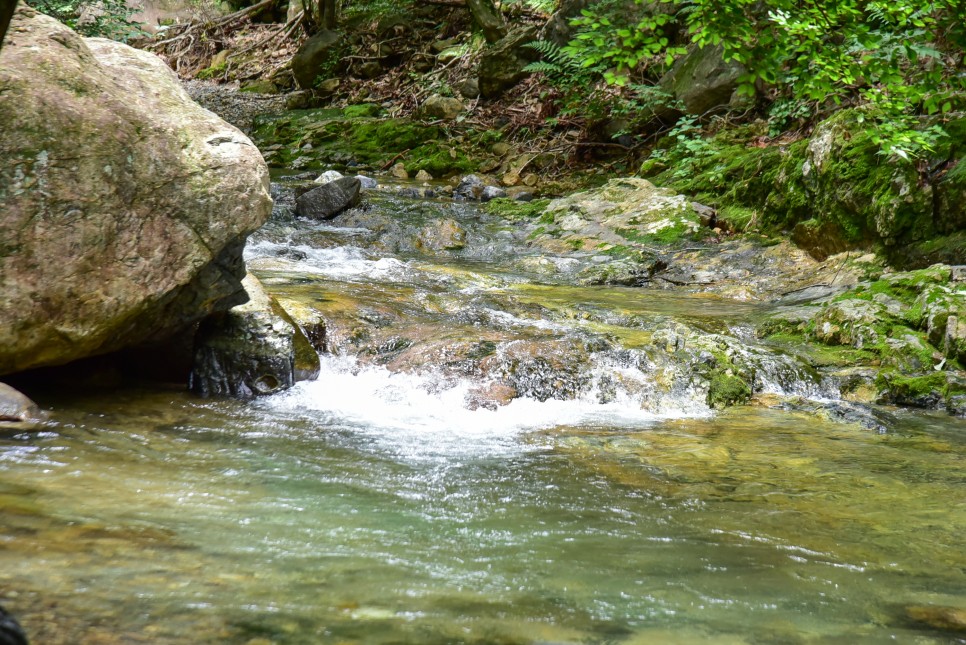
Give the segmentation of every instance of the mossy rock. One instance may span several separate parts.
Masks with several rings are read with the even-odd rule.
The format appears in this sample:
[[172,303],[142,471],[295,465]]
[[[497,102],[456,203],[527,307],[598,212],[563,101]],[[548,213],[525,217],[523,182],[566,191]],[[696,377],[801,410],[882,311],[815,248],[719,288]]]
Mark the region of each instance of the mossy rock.
[[711,378],[707,398],[707,406],[718,409],[746,403],[750,400],[752,393],[750,385],[744,380],[726,372],[718,372]]

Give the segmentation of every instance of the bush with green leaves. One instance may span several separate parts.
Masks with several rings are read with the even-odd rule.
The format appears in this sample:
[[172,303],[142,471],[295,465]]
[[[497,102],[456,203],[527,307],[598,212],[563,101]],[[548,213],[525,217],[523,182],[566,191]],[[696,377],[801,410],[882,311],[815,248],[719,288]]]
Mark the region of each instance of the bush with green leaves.
[[145,34],[140,24],[131,19],[136,10],[129,6],[125,0],[25,0],[27,5],[60,21],[84,36],[104,37],[124,42]]
[[[966,50],[966,9],[961,0],[669,0],[659,3],[636,0],[637,11],[628,11],[629,1],[602,0],[589,6],[573,22],[578,31],[564,51],[584,68],[601,70],[605,79],[614,84],[652,82],[691,46],[721,46],[725,60],[741,63],[746,71],[739,80],[738,93],[784,102],[774,113],[778,119],[794,118],[810,111],[815,114],[842,104],[871,104],[869,122],[883,153],[907,159],[928,154],[944,137],[940,116],[951,111],[966,91],[963,63]],[[923,127],[923,116],[937,115],[927,127]]]

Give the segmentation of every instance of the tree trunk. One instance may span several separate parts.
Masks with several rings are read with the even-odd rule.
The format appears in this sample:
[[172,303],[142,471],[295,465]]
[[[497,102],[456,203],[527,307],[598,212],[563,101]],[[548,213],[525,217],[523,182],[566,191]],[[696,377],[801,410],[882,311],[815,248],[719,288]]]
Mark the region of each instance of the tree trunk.
[[0,48],[2,48],[2,43],[9,26],[13,14],[18,0],[0,0]]
[[325,29],[335,29],[337,26],[337,5],[336,0],[319,0],[320,26]]
[[501,14],[494,5],[492,0],[466,0],[466,3],[473,17],[473,20],[482,31],[487,42],[493,43],[503,38],[506,34],[506,25]]

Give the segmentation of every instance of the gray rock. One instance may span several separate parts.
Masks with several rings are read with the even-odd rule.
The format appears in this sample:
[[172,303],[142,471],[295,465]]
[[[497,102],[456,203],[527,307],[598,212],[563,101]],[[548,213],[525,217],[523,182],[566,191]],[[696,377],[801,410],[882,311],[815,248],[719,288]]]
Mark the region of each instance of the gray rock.
[[360,193],[362,184],[356,177],[344,177],[319,186],[298,197],[296,201],[296,214],[300,216],[318,220],[322,220],[331,218],[348,208],[357,205],[361,198]]
[[378,187],[378,181],[370,177],[361,174],[354,177],[360,182],[361,190],[370,190],[374,189]]
[[344,43],[342,33],[330,30],[322,30],[307,39],[292,58],[292,70],[296,81],[302,89],[313,89],[322,80],[331,77],[341,66],[344,70],[345,65],[340,60],[340,54]]
[[312,380],[319,374],[319,358],[310,342],[299,327],[253,275],[247,274],[244,284],[250,302],[204,320],[196,335],[194,359],[189,384],[191,391],[203,397],[222,396],[244,399],[271,394],[290,388],[298,380]]
[[321,184],[326,184],[344,177],[344,175],[338,171],[334,170],[327,170],[317,177],[314,181],[314,183]]
[[506,197],[507,193],[504,189],[494,186],[485,186],[480,196],[481,201],[489,201],[493,199]]
[[0,381],[0,426],[11,424],[32,424],[45,421],[47,417],[33,401],[14,388]]
[[479,80],[475,77],[470,77],[463,82],[459,87],[458,91],[463,97],[471,100],[480,97]]
[[739,63],[723,61],[723,48],[710,46],[693,50],[677,61],[670,71],[660,80],[660,86],[681,102],[688,114],[703,115],[717,108],[727,106],[738,84],[738,77],[746,71]]
[[455,98],[438,95],[432,95],[420,107],[419,112],[421,116],[429,118],[448,120],[454,120],[461,114],[464,108],[463,103],[459,100]]
[[21,5],[0,56],[0,124],[0,271],[0,374],[51,365],[167,339],[210,314],[244,302],[242,249],[247,235],[267,221],[271,210],[268,170],[256,147],[240,132],[191,100],[172,71],[156,55],[103,39],[83,39],[56,21]]
[[454,190],[454,198],[461,199],[477,200],[481,198],[485,187],[484,181],[476,175],[472,174],[463,177]]
[[524,67],[537,58],[537,53],[526,45],[534,41],[536,36],[536,30],[532,27],[520,27],[512,31],[503,38],[485,49],[480,62],[478,73],[478,84],[480,95],[484,98],[495,98],[527,76]]

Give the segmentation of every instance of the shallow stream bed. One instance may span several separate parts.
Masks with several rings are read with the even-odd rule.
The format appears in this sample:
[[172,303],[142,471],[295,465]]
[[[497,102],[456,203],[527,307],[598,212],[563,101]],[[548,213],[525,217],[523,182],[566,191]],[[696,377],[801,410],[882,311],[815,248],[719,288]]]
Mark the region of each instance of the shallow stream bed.
[[[530,643],[952,643],[966,640],[953,623],[966,609],[966,426],[947,415],[892,410],[884,429],[830,421],[824,415],[761,404],[711,411],[699,386],[683,379],[654,347],[656,330],[671,330],[692,344],[701,333],[741,340],[760,358],[762,390],[774,397],[828,397],[828,383],[755,343],[746,328],[761,306],[691,295],[614,287],[579,287],[569,277],[599,257],[539,257],[525,246],[526,232],[490,220],[476,210],[443,205],[467,234],[459,251],[428,251],[396,230],[381,237],[355,219],[322,226],[290,221],[268,228],[249,247],[250,263],[273,293],[320,309],[330,325],[321,379],[252,403],[201,400],[178,390],[134,387],[111,393],[38,392],[53,421],[45,433],[0,435],[0,601],[19,615],[35,643],[357,643],[361,644]],[[525,396],[477,405],[473,392],[507,378]],[[436,221],[423,205],[390,204],[418,233]]]

